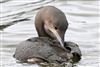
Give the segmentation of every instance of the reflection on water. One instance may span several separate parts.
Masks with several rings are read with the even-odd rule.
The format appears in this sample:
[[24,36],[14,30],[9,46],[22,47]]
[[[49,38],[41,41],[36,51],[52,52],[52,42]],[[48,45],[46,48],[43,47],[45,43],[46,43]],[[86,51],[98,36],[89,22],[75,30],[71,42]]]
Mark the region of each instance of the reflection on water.
[[[36,65],[27,64],[17,63],[16,62],[16,61],[12,56],[15,50],[16,44],[31,37],[36,37],[37,35],[37,33],[34,26],[34,19],[35,15],[37,12],[37,10],[43,6],[47,5],[51,5],[55,6],[60,9],[65,13],[69,23],[69,27],[66,33],[65,38],[66,41],[72,41],[78,43],[82,52],[82,56],[83,55],[81,60],[79,63],[75,64],[76,66],[74,67],[99,67],[99,53],[100,55],[99,49],[100,51],[99,44],[99,30],[98,32],[99,26],[99,16],[100,18],[99,11],[99,2],[98,0],[94,1],[81,1],[83,0],[77,1],[72,1],[60,0],[56,1],[52,0],[0,0],[0,1],[2,7],[0,13],[1,11],[0,20],[0,25],[7,25],[12,24],[12,26],[10,26],[6,28],[5,29],[0,31],[2,38],[1,36],[1,41],[0,52],[1,54],[0,59],[0,66],[3,67],[14,67],[18,66],[19,67],[38,67],[37,63]],[[27,19],[29,20],[22,20],[22,19]],[[13,23],[18,23],[16,24],[13,25]]]

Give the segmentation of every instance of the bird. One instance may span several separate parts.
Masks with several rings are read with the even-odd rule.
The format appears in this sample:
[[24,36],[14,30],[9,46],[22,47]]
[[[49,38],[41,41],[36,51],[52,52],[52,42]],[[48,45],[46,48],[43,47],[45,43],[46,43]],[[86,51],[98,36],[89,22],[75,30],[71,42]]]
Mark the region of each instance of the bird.
[[52,62],[57,63],[67,62],[71,60],[76,61],[76,60],[79,61],[81,57],[81,52],[78,45],[72,42],[67,42],[64,40],[66,29],[67,31],[68,26],[68,22],[64,13],[65,12],[63,12],[59,9],[53,6],[44,6],[44,7],[40,9],[38,13],[36,14],[35,21],[35,26],[38,36],[39,37],[33,37],[26,40],[17,45],[15,52],[14,57],[15,58],[20,61],[23,62],[38,63],[43,62],[54,63]]

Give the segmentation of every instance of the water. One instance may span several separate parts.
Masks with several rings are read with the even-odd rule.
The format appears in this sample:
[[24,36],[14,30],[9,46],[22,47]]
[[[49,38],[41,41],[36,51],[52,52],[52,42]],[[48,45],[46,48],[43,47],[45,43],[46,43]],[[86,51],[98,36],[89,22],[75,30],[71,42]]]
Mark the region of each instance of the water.
[[99,67],[100,63],[100,51],[100,46],[99,37],[100,39],[99,33],[100,35],[99,28],[99,21],[100,16],[99,9],[99,1],[97,0],[86,1],[82,0],[76,0],[78,1],[70,0],[55,0],[57,1],[51,0],[0,0],[1,7],[0,14],[0,25],[5,25],[15,23],[17,23],[6,28],[5,29],[0,31],[1,35],[0,55],[0,67],[36,67],[40,67],[36,64],[32,65],[33,64],[28,64],[16,63],[16,60],[11,56],[13,55],[15,51],[16,45],[22,41],[23,41],[31,37],[36,37],[37,35],[37,33],[34,26],[34,18],[37,12],[41,6],[50,5],[56,6],[56,7],[60,9],[65,13],[69,23],[69,27],[65,35],[65,40],[68,41],[72,41],[78,44],[82,52],[82,58],[80,62],[74,65],[76,66],[73,67]]

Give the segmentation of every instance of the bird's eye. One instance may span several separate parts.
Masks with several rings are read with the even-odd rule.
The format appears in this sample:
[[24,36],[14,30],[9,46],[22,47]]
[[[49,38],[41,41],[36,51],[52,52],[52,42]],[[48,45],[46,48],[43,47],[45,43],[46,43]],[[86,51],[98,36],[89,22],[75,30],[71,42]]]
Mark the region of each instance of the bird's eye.
[[54,28],[57,30],[57,27]]

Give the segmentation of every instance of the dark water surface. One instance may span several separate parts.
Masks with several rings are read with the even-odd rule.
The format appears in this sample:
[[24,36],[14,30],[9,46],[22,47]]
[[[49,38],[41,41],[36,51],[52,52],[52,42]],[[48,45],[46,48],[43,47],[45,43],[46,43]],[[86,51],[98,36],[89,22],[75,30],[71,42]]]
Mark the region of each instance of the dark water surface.
[[[79,44],[79,46],[82,52],[82,58],[80,62],[74,65],[77,65],[74,67],[99,67],[100,63],[100,54],[100,46],[99,37],[100,39],[99,33],[100,35],[99,28],[99,20],[100,16],[99,9],[99,1],[97,0],[88,1],[80,0],[75,1],[73,0],[56,0],[58,1],[50,0],[0,0],[0,4],[1,8],[0,13],[0,26],[3,25],[11,24],[14,23],[18,23],[6,28],[5,29],[0,31],[1,35],[0,54],[0,67],[40,67],[36,64],[32,65],[33,64],[28,64],[16,63],[16,60],[11,56],[14,54],[16,46],[16,44],[20,43],[20,42],[25,40],[31,37],[36,37],[37,35],[37,33],[35,29],[34,22],[34,18],[36,14],[40,7],[47,5],[51,5],[55,6],[60,9],[65,13],[69,23],[69,27],[66,33],[65,38],[66,41],[71,41]],[[25,20],[22,20],[23,19]]]

